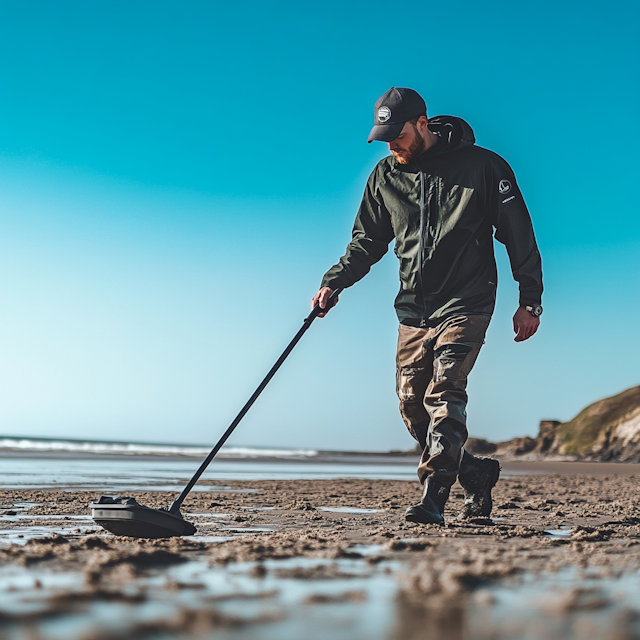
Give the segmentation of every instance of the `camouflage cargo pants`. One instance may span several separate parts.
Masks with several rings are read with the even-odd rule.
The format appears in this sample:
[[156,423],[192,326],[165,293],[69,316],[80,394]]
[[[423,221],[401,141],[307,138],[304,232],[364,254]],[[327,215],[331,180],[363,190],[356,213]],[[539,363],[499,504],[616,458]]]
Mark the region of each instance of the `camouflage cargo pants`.
[[480,315],[458,315],[446,318],[442,323],[432,328],[421,329],[400,324],[397,353],[397,392],[400,403],[400,411],[405,424],[423,450],[417,473],[422,484],[427,477],[433,475],[446,484],[453,484],[458,473],[463,447],[468,435],[466,426],[467,378],[479,354],[490,320],[490,316]]

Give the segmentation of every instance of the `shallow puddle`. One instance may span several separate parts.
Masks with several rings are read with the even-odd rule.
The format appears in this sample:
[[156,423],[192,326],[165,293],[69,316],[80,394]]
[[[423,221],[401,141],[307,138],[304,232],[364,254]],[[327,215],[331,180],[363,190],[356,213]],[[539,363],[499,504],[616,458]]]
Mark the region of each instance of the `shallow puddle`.
[[15,510],[23,511],[39,505],[42,504],[37,502],[19,501],[14,501],[9,508]]
[[[380,637],[379,630],[388,628],[392,621],[393,598],[397,585],[390,575],[378,567],[374,568],[359,560],[347,559],[332,560],[300,558],[269,560],[262,563],[250,562],[211,566],[206,560],[196,560],[160,569],[151,569],[127,583],[108,585],[110,596],[84,602],[86,590],[81,573],[36,571],[21,567],[4,567],[0,573],[0,613],[30,615],[30,619],[20,625],[0,624],[0,628],[10,640],[26,640],[32,637],[67,640],[92,637],[97,631],[134,638],[126,633],[138,625],[153,622],[160,629],[171,629],[171,621],[183,611],[216,611],[216,621],[209,634],[200,632],[197,637],[239,639],[325,638],[327,633],[337,640],[351,640],[355,628],[372,638]],[[188,636],[176,634],[167,637],[183,638]]]
[[[460,595],[451,597],[459,604],[453,631],[423,605],[408,607],[401,597],[402,577],[413,568],[410,562],[383,558],[372,564],[366,558],[385,554],[385,545],[356,544],[345,549],[352,557],[333,559],[302,557],[211,565],[206,553],[181,563],[161,567],[153,566],[129,573],[99,575],[100,583],[88,585],[82,572],[54,568],[25,567],[6,563],[0,567],[0,637],[9,640],[82,640],[95,637],[117,637],[126,640],[141,637],[181,640],[193,637],[221,640],[284,640],[291,638],[346,640],[365,638],[371,640],[422,639],[428,627],[435,636],[449,640],[546,640],[551,638],[604,640],[614,637],[635,638],[640,630],[637,595],[640,591],[640,574],[612,576],[596,570],[581,572],[573,568],[540,575],[526,574],[475,590],[466,609]],[[231,538],[213,535],[190,536],[193,541],[218,542]],[[21,620],[12,622],[4,616],[24,616]],[[55,529],[46,526],[48,536]],[[124,555],[122,570],[128,566]]]
[[218,543],[223,542],[234,539],[236,536],[222,536],[214,534],[204,534],[204,533],[200,535],[196,534],[192,536],[189,536],[188,540],[191,541],[207,543]]
[[363,514],[381,513],[384,511],[377,509],[372,509],[349,507],[317,507],[317,510],[322,511],[338,513]]
[[556,529],[549,529],[545,530],[545,537],[556,539],[568,539],[573,531],[573,527],[565,526],[561,526]]
[[611,577],[592,571],[583,573],[573,567],[556,572],[538,575],[526,575],[513,584],[506,582],[476,593],[467,619],[474,620],[474,640],[547,640],[553,638],[568,640],[587,638],[601,640],[609,640],[616,638],[631,640],[640,637],[640,609],[637,595],[640,591],[640,574],[634,573]]
[[50,537],[53,533],[69,538],[80,538],[99,531],[103,531],[102,528],[96,525],[89,525],[83,523],[82,528],[73,525],[65,526],[36,525],[20,527],[16,527],[9,529],[0,529],[0,545],[5,547],[11,544],[23,545],[32,540]]
[[68,521],[68,520],[79,521],[87,521],[92,522],[91,516],[87,515],[75,515],[53,514],[40,515],[22,514],[17,514],[13,516],[7,515],[3,516],[3,521],[39,520]]
[[374,545],[356,544],[348,547],[347,552],[352,553],[358,554],[365,557],[370,556],[374,556],[379,554],[384,550],[384,545]]

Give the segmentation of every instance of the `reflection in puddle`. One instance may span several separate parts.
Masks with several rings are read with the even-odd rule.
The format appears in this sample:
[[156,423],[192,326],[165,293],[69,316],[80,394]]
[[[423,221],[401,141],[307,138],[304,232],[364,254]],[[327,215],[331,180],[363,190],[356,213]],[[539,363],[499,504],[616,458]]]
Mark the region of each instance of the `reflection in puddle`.
[[[150,624],[157,631],[146,636],[178,640],[192,637],[213,638],[217,640],[278,640],[292,638],[344,640],[435,637],[481,640],[523,640],[631,637],[636,637],[639,617],[622,613],[636,611],[640,575],[623,575],[616,579],[593,571],[562,570],[554,574],[529,575],[485,587],[473,593],[468,607],[461,596],[456,603],[456,634],[451,634],[451,623],[421,604],[409,608],[399,595],[401,584],[396,578],[409,568],[409,562],[383,559],[373,565],[365,559],[383,551],[383,545],[352,545],[347,550],[360,554],[363,558],[293,558],[211,565],[206,555],[163,567],[151,567],[115,578],[108,569],[98,574],[99,583],[88,585],[82,571],[20,566],[6,563],[0,567],[0,633],[13,640],[40,638],[68,640],[97,637],[138,638],[136,630]],[[218,542],[229,538],[193,535],[192,540]],[[201,611],[200,628],[182,628]],[[18,623],[3,616],[29,616]],[[627,635],[619,635],[623,624]],[[585,629],[590,629],[588,636],[580,635]]]
[[233,540],[235,536],[221,536],[211,534],[213,535],[197,535],[189,536],[189,541],[201,542],[206,543],[218,543]]
[[14,614],[29,614],[48,609],[47,599],[51,597],[55,591],[63,590],[82,590],[83,576],[78,572],[56,572],[40,570],[5,563],[0,569],[0,611]]
[[6,508],[12,510],[24,511],[36,506],[38,506],[42,503],[35,502],[19,501],[15,501],[7,505],[3,505],[2,508]]
[[476,593],[475,603],[468,612],[468,617],[480,631],[474,638],[480,640],[517,638],[521,640],[555,638],[570,640],[588,637],[592,639],[633,638],[640,637],[640,612],[638,606],[637,595],[640,589],[640,575],[636,573],[623,574],[614,578],[591,571],[582,572],[574,568],[564,568],[557,572],[539,575],[526,574],[516,584],[502,583]]
[[360,508],[348,507],[317,507],[317,510],[322,511],[338,513],[362,514],[377,513],[381,513],[383,510],[373,509]]
[[35,539],[47,538],[54,534],[57,534],[66,537],[78,538],[95,532],[102,531],[101,527],[90,525],[83,525],[82,530],[76,526],[46,526],[32,525],[34,526],[16,527],[9,529],[0,530],[0,546],[7,546],[11,544],[24,545],[30,540]]
[[58,514],[54,515],[50,514],[41,515],[21,514],[17,514],[14,516],[3,516],[4,521],[36,520],[54,520],[63,521],[65,520],[92,521],[91,516],[85,515],[68,515]]
[[567,526],[561,526],[557,529],[551,529],[545,530],[545,537],[556,539],[565,539],[569,538],[574,528]]
[[[90,515],[38,515],[18,514],[14,516],[4,516],[2,520],[14,523],[34,523],[26,526],[20,525],[5,529],[0,529],[0,548],[5,548],[12,544],[16,544],[22,546],[31,540],[47,538],[55,534],[63,536],[69,539],[79,539],[87,535],[104,531],[101,527],[95,524]],[[231,527],[228,521],[232,514],[204,513],[190,513],[186,515],[194,518],[203,528],[199,535],[190,536],[189,540],[200,542],[213,543],[223,542],[234,538],[239,535],[249,533],[264,533],[274,531],[268,527]],[[212,522],[221,521],[221,527],[213,525],[212,531]]]
[[[347,559],[288,558],[260,563],[247,562],[210,566],[209,561],[196,559],[182,564],[147,570],[124,582],[113,581],[107,573],[94,598],[85,601],[86,587],[80,572],[54,572],[17,567],[1,567],[0,572],[0,614],[31,615],[23,634],[15,626],[9,637],[21,640],[33,637],[70,640],[100,636],[137,637],[132,631],[137,625],[152,623],[166,633],[183,612],[214,612],[211,630],[204,626],[194,637],[211,637],[205,633],[215,631],[215,637],[233,640],[299,638],[326,638],[327,633],[337,640],[352,640],[354,628],[371,638],[383,638],[393,619],[393,599],[397,586],[388,574],[359,560]],[[162,633],[162,637],[177,638],[193,637],[174,630],[175,635]],[[7,630],[8,625],[0,623],[0,632]]]
[[374,545],[356,544],[349,547],[347,551],[359,554],[362,556],[373,556],[377,555],[383,551],[384,545]]

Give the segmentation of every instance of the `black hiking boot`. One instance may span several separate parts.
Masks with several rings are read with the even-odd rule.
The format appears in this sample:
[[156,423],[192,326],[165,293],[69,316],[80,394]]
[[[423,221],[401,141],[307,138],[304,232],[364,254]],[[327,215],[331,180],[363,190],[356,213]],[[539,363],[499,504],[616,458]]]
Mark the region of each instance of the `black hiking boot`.
[[491,491],[497,482],[500,474],[501,468],[498,460],[486,457],[476,457],[464,451],[461,463],[458,479],[464,491],[465,501],[459,518],[490,517],[492,509],[492,500]]
[[433,524],[444,525],[444,508],[450,492],[450,486],[437,481],[432,477],[428,477],[424,485],[424,490],[421,502],[408,508],[405,512],[405,520],[412,522],[426,524]]

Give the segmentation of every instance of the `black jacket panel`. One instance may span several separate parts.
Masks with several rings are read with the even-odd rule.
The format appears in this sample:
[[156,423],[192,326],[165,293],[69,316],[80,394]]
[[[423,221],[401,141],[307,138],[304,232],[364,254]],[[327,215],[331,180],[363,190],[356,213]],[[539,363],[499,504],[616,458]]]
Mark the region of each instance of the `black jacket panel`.
[[381,160],[370,175],[354,226],[352,237],[345,254],[324,276],[321,284],[332,289],[354,285],[386,253],[389,242],[395,238],[394,250],[400,262],[400,288],[395,304],[399,320],[408,324],[427,326],[453,313],[472,313],[491,314],[494,308],[497,274],[493,246],[493,235],[507,247],[513,275],[520,285],[520,301],[521,305],[540,304],[542,291],[541,261],[529,215],[512,170],[500,156],[488,150],[475,146],[473,132],[467,123],[457,118],[442,116],[429,120],[429,127],[440,137],[439,142],[407,165],[398,164],[391,155]]

